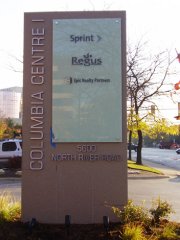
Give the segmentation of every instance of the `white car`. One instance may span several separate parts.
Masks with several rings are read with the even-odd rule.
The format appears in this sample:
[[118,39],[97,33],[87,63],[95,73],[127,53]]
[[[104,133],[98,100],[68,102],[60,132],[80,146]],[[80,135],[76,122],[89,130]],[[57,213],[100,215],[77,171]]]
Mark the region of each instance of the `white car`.
[[6,139],[8,140],[4,140],[0,141],[0,159],[10,159],[20,157],[21,159],[22,155],[22,140],[20,139]]
[[177,154],[180,154],[180,149],[179,147],[176,151]]

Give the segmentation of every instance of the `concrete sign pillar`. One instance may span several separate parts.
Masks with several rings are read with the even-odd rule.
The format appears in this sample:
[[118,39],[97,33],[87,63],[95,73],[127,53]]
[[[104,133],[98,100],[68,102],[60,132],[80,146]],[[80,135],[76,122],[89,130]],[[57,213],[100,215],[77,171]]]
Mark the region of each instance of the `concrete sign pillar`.
[[24,74],[23,97],[23,132],[22,197],[22,220],[26,221],[36,218],[39,222],[48,223],[64,223],[66,215],[71,215],[72,223],[101,223],[104,216],[109,216],[111,221],[117,221],[116,217],[112,214],[111,206],[123,207],[127,202],[127,145],[126,136],[127,132],[126,121],[126,57],[125,12],[114,11],[94,12],[59,12],[37,13],[25,13],[24,26]]

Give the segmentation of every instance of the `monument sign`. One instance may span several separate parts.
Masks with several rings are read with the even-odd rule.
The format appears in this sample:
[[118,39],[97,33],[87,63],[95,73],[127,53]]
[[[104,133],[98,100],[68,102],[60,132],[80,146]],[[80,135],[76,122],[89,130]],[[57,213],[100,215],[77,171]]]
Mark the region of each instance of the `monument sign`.
[[72,223],[97,223],[102,222],[103,216],[108,215],[112,221],[117,221],[111,210],[111,206],[123,206],[127,201],[127,162],[126,121],[126,69],[125,12],[117,11],[94,12],[59,12],[37,13],[25,13],[24,34],[24,64],[23,121],[23,157],[22,198],[22,218],[24,222],[34,218],[41,222],[50,223],[64,223],[65,215],[71,215]]

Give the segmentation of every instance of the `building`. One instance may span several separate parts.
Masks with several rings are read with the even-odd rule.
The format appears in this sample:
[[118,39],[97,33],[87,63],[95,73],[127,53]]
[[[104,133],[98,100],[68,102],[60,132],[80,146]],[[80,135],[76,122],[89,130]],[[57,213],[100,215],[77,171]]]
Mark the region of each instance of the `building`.
[[22,87],[12,87],[10,88],[0,89],[0,118],[10,118],[15,119],[20,121],[17,122],[21,122],[22,118]]

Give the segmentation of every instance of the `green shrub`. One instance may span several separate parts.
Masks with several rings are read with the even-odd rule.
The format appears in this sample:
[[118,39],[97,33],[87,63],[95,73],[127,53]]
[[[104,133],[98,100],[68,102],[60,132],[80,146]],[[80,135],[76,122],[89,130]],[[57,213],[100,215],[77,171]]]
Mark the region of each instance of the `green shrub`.
[[14,221],[20,219],[21,211],[21,206],[20,202],[16,201],[14,197],[10,193],[6,192],[5,192],[0,195],[0,223],[2,223],[6,221]]
[[148,210],[142,205],[140,206],[134,205],[132,200],[129,200],[127,204],[122,210],[116,207],[112,207],[112,209],[115,215],[120,219],[121,223],[125,224],[133,222],[141,222],[145,223],[149,222]]
[[141,225],[137,226],[135,225],[129,224],[124,226],[121,238],[123,240],[146,240],[146,239],[143,233],[143,227]]
[[163,229],[162,233],[160,234],[159,238],[165,240],[175,240],[179,239],[175,231],[176,229],[176,227],[172,224],[167,224]]
[[149,210],[153,218],[153,222],[158,224],[162,218],[169,217],[170,214],[173,213],[172,206],[166,201],[162,201],[159,196],[159,198],[153,201],[152,204],[152,208]]

